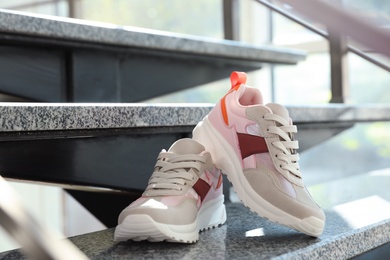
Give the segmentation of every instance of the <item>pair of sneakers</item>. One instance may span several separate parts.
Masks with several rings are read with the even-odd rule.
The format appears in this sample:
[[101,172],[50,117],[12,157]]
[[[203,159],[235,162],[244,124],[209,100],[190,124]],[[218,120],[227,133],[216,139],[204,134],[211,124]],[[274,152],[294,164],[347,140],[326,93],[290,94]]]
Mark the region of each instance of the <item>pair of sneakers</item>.
[[115,233],[115,241],[121,241],[131,239],[137,241],[141,240],[192,243],[198,241],[200,231],[224,224],[226,220],[226,215],[222,185],[222,173],[226,174],[241,201],[255,213],[272,221],[292,228],[311,236],[317,237],[321,235],[325,224],[325,215],[310,195],[303,182],[299,166],[298,143],[294,138],[297,128],[293,123],[286,108],[274,103],[264,105],[260,91],[255,88],[245,85],[247,76],[242,72],[232,72],[231,77],[231,89],[216,105],[212,110],[193,130],[193,137],[176,141],[168,151],[163,150],[159,155],[152,175],[146,189],[140,198],[132,203],[120,213]]

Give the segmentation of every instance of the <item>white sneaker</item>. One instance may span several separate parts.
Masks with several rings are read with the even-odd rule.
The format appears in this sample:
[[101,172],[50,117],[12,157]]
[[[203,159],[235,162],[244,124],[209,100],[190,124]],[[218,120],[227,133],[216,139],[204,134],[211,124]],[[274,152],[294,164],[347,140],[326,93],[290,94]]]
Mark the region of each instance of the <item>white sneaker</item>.
[[285,107],[275,103],[264,105],[261,94],[259,90],[245,85],[246,73],[233,72],[231,78],[232,88],[193,131],[193,138],[203,145],[211,154],[217,167],[229,178],[238,196],[243,203],[259,215],[277,223],[291,227],[306,234],[317,237],[323,232],[325,221],[325,216],[323,211],[315,202],[304,185],[301,172],[299,167],[298,141],[294,139],[294,135],[297,131],[297,127],[293,124]]
[[222,185],[222,176],[220,170],[214,166],[211,156],[202,145],[191,139],[181,139],[174,143],[168,151],[162,150],[158,157],[154,170],[147,187],[142,196],[127,207],[120,213],[117,226],[115,230],[115,241],[122,241],[131,239],[135,241],[146,240],[153,242],[162,241],[186,243],[194,243],[198,241],[200,231],[224,224],[226,220],[226,215]]

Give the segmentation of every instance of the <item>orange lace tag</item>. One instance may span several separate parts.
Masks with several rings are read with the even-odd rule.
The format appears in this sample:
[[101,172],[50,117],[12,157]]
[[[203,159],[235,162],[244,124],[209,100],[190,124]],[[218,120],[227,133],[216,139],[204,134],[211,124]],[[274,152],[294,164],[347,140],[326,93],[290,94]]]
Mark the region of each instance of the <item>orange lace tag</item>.
[[237,91],[237,89],[242,85],[240,84],[245,84],[247,79],[247,74],[244,72],[239,72],[235,71],[233,72],[232,72],[230,77],[231,83],[231,88],[227,94],[221,99],[221,106],[222,114],[224,121],[227,124],[225,125],[229,125],[228,116],[226,109],[226,102],[225,100],[227,95],[231,93],[233,91]]
[[247,79],[247,74],[245,72],[241,72],[236,71],[232,72],[230,78],[231,84],[231,88],[234,88],[242,84],[245,84]]

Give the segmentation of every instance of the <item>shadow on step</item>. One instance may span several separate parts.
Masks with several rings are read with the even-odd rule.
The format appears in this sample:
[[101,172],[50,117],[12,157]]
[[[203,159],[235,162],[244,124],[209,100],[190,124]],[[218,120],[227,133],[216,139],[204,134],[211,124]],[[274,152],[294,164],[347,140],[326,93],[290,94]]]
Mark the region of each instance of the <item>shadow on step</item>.
[[[251,212],[240,203],[227,203],[227,209],[228,219],[226,224],[218,228],[201,232],[199,241],[195,244],[185,244],[161,242],[157,243],[143,241],[141,242],[126,241],[117,243],[113,241],[114,229],[75,237],[71,239],[78,247],[90,257],[94,259],[114,259],[118,258],[153,259],[169,258],[176,259],[208,259],[212,258],[221,259],[258,259],[271,258],[304,250],[312,246],[318,246],[338,234],[346,232],[352,229],[336,214],[331,212],[327,212],[328,222],[323,235],[319,238],[313,238],[297,232],[289,228],[272,223],[262,218]],[[93,245],[89,242],[93,240]]]

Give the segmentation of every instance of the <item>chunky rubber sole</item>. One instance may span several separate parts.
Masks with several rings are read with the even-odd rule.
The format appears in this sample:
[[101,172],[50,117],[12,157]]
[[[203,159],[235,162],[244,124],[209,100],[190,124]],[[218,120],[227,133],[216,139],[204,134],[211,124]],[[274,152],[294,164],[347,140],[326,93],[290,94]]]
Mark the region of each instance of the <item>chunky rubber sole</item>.
[[314,237],[321,235],[325,223],[324,221],[313,216],[308,218],[300,219],[274,206],[260,196],[251,186],[245,177],[242,169],[241,162],[238,158],[234,150],[231,146],[219,133],[211,124],[207,116],[193,129],[193,139],[202,144],[211,154],[215,164],[228,178],[232,184],[238,196],[245,206],[260,216],[268,219],[273,222],[284,225]]
[[159,242],[164,241],[182,243],[196,243],[199,239],[199,232],[204,230],[213,228],[222,225],[226,222],[226,212],[223,195],[217,199],[211,200],[203,204],[198,213],[196,221],[190,224],[184,225],[164,224],[156,221],[147,214],[128,215],[123,222],[116,227],[114,236],[116,241],[125,241],[130,239],[134,241],[139,241],[146,240],[152,242]]

